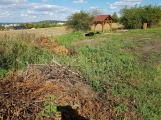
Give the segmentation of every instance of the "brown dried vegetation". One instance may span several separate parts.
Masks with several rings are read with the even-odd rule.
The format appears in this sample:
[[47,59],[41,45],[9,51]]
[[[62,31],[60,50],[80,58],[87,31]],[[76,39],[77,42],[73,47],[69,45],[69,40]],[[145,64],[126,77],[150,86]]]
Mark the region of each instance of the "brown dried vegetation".
[[33,120],[37,118],[41,120],[42,119],[46,120],[50,119],[41,116],[40,111],[44,108],[43,103],[49,100],[48,95],[51,94],[55,96],[55,100],[51,102],[67,111],[57,114],[55,120],[67,120],[71,119],[76,120],[89,120],[87,119],[93,120],[98,118],[102,120],[115,119],[125,116],[129,119],[138,119],[139,117],[138,113],[133,113],[131,109],[131,104],[127,101],[121,100],[128,106],[128,110],[116,114],[116,109],[115,109],[118,104],[118,100],[119,96],[114,98],[110,97],[110,94],[107,92],[103,93],[106,97],[105,101],[99,97],[98,93],[94,92],[90,86],[86,82],[84,78],[73,72],[66,67],[64,67],[55,62],[51,65],[29,65],[26,71],[22,72],[19,76],[15,75],[10,75],[10,77],[0,80],[0,119],[4,120],[8,119],[9,120]]
[[52,52],[52,53],[60,55],[61,54],[68,54],[68,50],[63,46],[60,45],[57,40],[53,41],[50,40],[49,37],[45,36],[41,36],[39,41],[37,41],[36,45],[38,45],[43,48]]

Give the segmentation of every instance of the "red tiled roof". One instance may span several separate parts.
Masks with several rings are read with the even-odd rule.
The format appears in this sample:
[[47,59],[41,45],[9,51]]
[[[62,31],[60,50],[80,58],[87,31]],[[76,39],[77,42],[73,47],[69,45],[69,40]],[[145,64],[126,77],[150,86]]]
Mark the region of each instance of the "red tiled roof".
[[99,15],[95,17],[93,21],[96,22],[101,22],[107,19],[108,17],[108,19],[112,19],[113,18],[109,15]]

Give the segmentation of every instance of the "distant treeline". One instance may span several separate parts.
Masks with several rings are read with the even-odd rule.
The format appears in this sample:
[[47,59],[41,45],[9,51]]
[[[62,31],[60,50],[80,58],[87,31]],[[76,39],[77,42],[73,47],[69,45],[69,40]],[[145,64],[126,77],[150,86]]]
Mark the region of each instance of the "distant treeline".
[[[58,24],[60,23],[64,23],[65,25],[66,21],[62,21],[52,20],[46,20],[44,21],[36,22],[32,22],[28,23],[30,22],[24,23],[17,23],[16,24],[20,24],[18,25],[27,28],[25,29],[38,28],[43,28],[54,27],[64,25],[62,24]],[[15,23],[0,23],[0,30],[7,29],[14,29],[14,26],[7,26],[9,27],[5,28],[6,27],[1,25],[8,25],[15,24]]]
[[65,23],[66,21],[54,20],[47,20],[43,21],[35,22],[37,23],[42,23],[47,21],[51,23],[52,24],[63,23],[61,22]]
[[59,26],[61,25],[57,23],[64,23],[67,21],[59,21],[51,20],[47,20],[45,21],[36,22],[28,23],[20,23],[20,26],[26,26],[27,29],[36,28],[43,28],[54,27]]

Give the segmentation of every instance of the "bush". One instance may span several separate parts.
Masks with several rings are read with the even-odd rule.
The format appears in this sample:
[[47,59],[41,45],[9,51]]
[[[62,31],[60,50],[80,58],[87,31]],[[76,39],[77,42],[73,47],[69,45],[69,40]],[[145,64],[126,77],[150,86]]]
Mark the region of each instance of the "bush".
[[76,31],[86,31],[91,30],[91,25],[94,23],[92,21],[94,17],[88,13],[83,11],[78,12],[80,13],[75,13],[70,16],[68,16],[68,19],[66,25],[67,23],[68,28],[71,28],[75,30]]

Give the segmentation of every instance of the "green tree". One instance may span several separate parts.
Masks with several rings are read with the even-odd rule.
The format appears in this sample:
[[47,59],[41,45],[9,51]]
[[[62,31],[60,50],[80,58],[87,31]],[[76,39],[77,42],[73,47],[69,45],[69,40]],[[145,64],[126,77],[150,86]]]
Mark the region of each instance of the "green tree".
[[148,24],[148,26],[158,25],[161,20],[161,7],[157,6],[147,5],[149,6],[145,6],[143,11],[144,17],[143,18],[143,22],[147,22]]
[[36,23],[35,26],[35,28],[42,28],[42,24],[40,23]]
[[26,23],[26,28],[28,29],[30,29],[36,26],[35,25],[34,23]]
[[147,23],[149,27],[158,25],[161,20],[161,7],[159,6],[154,6],[150,5],[142,7],[137,7],[137,5],[134,7],[129,9],[126,7],[120,10],[121,15],[122,15],[120,19],[120,21],[124,26],[125,28],[134,29],[138,28],[142,28],[143,24],[143,23]]
[[47,20],[42,22],[42,27],[45,28],[49,27],[50,26],[50,22]]
[[113,20],[113,22],[117,23],[118,21],[119,23],[119,19],[115,11],[112,16]]
[[83,11],[81,11],[76,13],[75,13],[69,16],[68,15],[67,22],[66,23],[68,28],[71,28],[77,31],[86,31],[91,30],[91,25],[94,23],[92,21],[94,17],[88,13]]
[[124,26],[125,28],[132,29],[141,28],[142,26],[142,9],[141,8],[137,8],[137,6],[134,7],[129,9],[125,7],[126,8],[121,9],[122,18],[121,16],[120,21]]

